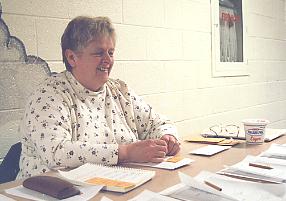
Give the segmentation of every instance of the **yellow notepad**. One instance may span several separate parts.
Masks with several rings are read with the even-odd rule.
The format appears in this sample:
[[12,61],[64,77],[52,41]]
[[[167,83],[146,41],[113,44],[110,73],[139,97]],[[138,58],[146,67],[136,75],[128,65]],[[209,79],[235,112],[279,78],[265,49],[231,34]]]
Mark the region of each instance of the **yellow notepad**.
[[238,140],[230,139],[224,139],[224,140],[218,143],[217,145],[227,146],[231,145],[229,146],[233,146],[237,144],[242,143]]
[[168,162],[176,163],[184,159],[184,157],[180,156],[171,156],[173,157],[170,157],[165,161]]
[[207,138],[200,136],[193,136],[195,137],[190,137],[185,140],[188,142],[196,142],[201,143],[212,144],[216,144],[226,139],[227,138]]
[[119,180],[110,179],[106,178],[95,177],[90,179],[89,179],[84,182],[86,182],[90,184],[97,185],[102,185],[110,187],[117,187],[126,189],[130,188],[135,187],[136,184],[134,183],[121,181]]
[[68,180],[77,184],[103,185],[103,190],[113,191],[118,192],[127,192],[141,185],[151,179],[155,176],[155,171],[144,170],[140,169],[132,168],[128,168],[117,166],[107,166],[96,164],[87,163],[79,167],[67,172],[63,171],[59,171],[60,175]]

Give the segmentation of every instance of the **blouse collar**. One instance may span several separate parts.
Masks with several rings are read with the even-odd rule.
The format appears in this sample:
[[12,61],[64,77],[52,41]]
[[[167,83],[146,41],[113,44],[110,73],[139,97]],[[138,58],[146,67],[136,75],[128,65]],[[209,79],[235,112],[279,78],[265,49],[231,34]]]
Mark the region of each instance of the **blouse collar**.
[[97,96],[105,92],[105,84],[98,90],[100,91],[92,91],[86,88],[80,83],[76,80],[76,79],[72,74],[71,72],[67,71],[65,71],[65,76],[66,74],[67,79],[70,83],[71,85],[78,94],[79,95],[83,98],[86,98],[86,96]]

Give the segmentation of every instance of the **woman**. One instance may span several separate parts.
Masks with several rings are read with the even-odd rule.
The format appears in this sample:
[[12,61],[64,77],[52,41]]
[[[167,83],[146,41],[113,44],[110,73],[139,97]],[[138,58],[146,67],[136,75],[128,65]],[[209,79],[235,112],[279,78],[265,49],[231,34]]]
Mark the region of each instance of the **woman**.
[[46,79],[30,97],[26,109],[24,118],[20,130],[23,136],[22,143],[22,153],[18,178],[27,177],[62,167],[76,167],[88,162],[92,163],[113,164],[125,162],[161,162],[166,155],[175,155],[180,149],[175,127],[171,124],[169,120],[158,114],[129,88],[123,81],[110,79],[109,77],[114,61],[113,55],[115,50],[115,31],[109,19],[105,17],[77,17],[69,23],[61,39],[63,60],[68,70]]

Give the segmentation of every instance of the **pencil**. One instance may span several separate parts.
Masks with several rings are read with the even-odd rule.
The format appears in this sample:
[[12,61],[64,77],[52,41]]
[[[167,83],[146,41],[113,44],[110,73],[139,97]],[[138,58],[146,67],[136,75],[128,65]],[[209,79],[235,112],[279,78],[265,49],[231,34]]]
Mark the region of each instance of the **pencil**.
[[218,186],[207,181],[204,181],[205,184],[219,191],[222,191],[222,188],[218,187]]
[[265,169],[274,169],[272,167],[265,165],[253,163],[252,164],[250,161],[249,166]]

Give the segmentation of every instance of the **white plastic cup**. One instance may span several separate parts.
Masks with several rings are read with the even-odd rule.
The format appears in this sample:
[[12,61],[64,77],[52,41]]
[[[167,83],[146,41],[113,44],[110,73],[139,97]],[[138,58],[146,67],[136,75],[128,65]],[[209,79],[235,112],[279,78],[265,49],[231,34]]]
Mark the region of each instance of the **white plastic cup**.
[[246,142],[246,143],[251,144],[261,144],[264,142],[265,134],[265,128],[269,122],[268,120],[264,119],[246,119],[241,121],[244,125],[245,134]]

